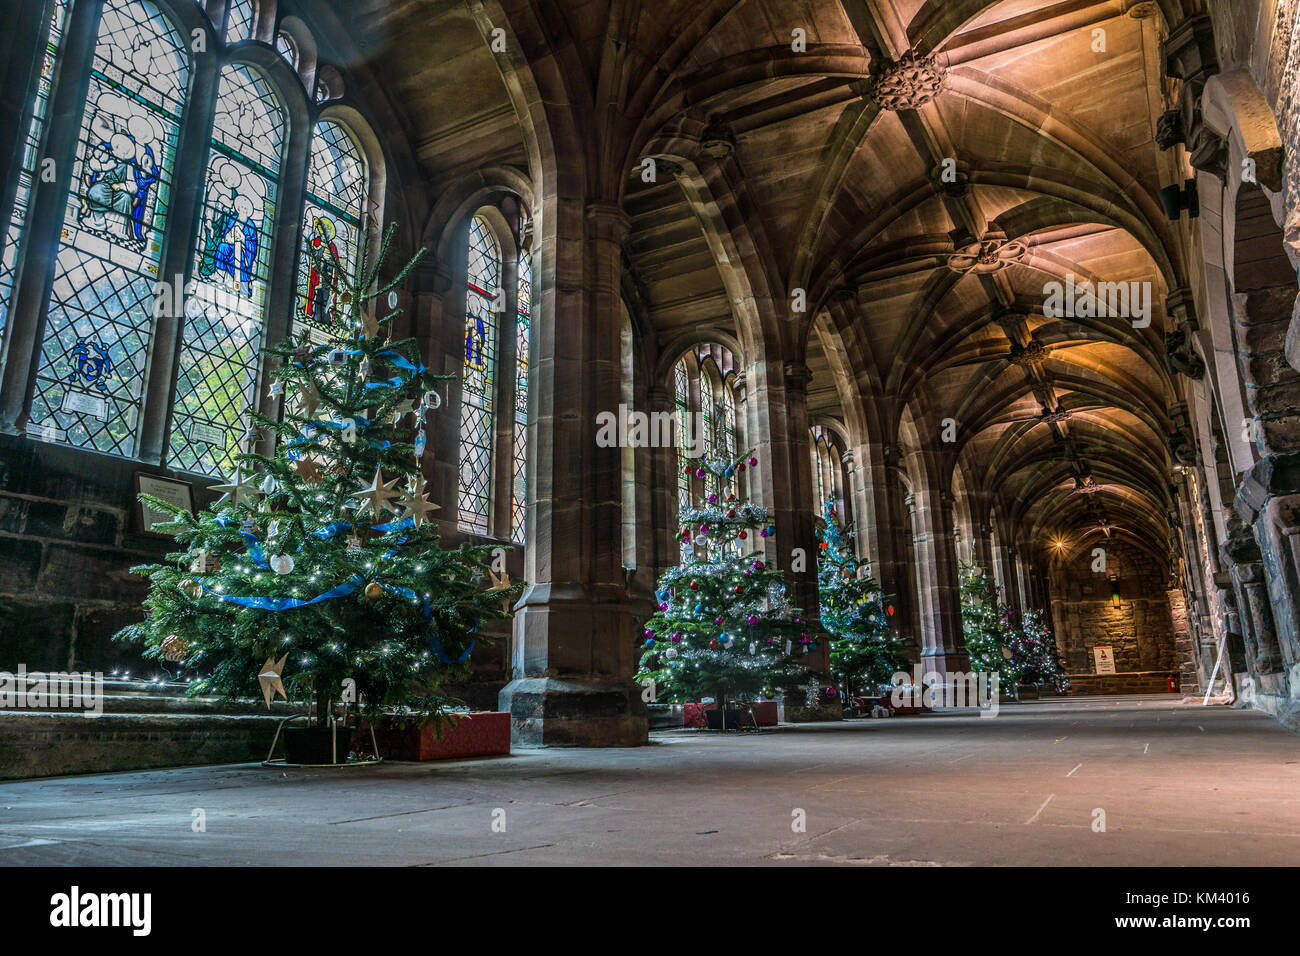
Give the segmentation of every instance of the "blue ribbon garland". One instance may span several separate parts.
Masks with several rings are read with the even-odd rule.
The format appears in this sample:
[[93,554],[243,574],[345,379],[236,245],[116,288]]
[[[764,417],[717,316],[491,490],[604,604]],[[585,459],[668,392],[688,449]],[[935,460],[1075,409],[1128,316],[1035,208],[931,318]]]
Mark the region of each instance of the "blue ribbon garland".
[[[204,585],[200,585],[204,591],[221,601],[252,609],[268,610],[278,612],[306,606],[352,594],[361,586],[364,579],[359,574],[311,599],[231,596],[216,592]],[[476,643],[473,638],[462,655],[453,659],[446,651],[436,630],[431,628],[428,639],[430,650],[439,661],[449,664],[459,664],[468,660]],[[431,623],[434,617],[427,600],[418,597],[413,589],[380,583],[383,589],[412,601],[419,600],[422,604],[426,623]]]

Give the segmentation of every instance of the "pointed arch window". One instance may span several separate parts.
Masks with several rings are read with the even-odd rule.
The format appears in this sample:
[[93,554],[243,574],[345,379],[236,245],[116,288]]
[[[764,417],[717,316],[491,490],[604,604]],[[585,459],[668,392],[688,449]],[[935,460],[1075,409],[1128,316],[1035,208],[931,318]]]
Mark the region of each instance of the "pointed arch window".
[[365,201],[369,190],[369,172],[363,152],[351,134],[339,123],[326,120],[316,124],[312,138],[302,225],[303,242],[299,255],[298,285],[294,319],[295,333],[303,323],[323,330],[336,328],[347,313],[341,302],[340,272],[350,274],[355,270],[361,245],[365,241],[364,222]]
[[678,469],[678,490],[679,510],[685,510],[691,506],[692,461],[687,455],[686,438],[689,434],[690,409],[689,376],[684,357],[674,365],[674,389],[679,439],[677,447]]
[[107,0],[101,11],[77,150],[48,304],[46,328],[38,363],[28,429],[40,438],[122,455],[134,455],[153,327],[153,303],[170,203],[171,176],[190,71],[187,44],[155,4],[146,0]]
[[253,23],[255,14],[255,5],[254,0],[232,0],[227,21],[226,39],[230,44],[252,38]]
[[287,134],[285,109],[264,79],[243,65],[227,67],[222,73],[205,180],[201,220],[185,302],[184,332],[170,441],[169,464],[182,470],[214,474],[230,471],[242,436],[240,413],[255,405],[255,391],[266,306],[271,231],[276,215],[282,152]]
[[513,479],[512,484],[512,538],[519,543],[525,540],[526,524],[528,377],[532,288],[532,259],[529,253],[525,252],[520,255],[518,262],[517,295],[515,332],[516,338],[516,353],[514,407],[514,424],[512,454]]
[[459,525],[465,531],[487,535],[490,529],[494,423],[494,402],[496,347],[496,304],[500,294],[501,259],[498,243],[486,221],[475,215],[469,227],[466,314],[463,363],[460,440]]
[[29,206],[40,160],[40,146],[47,124],[49,103],[63,39],[69,7],[69,0],[58,0],[52,5],[45,35],[45,48],[30,110],[21,163],[18,171],[12,210],[0,253],[0,337],[7,328],[18,252],[25,233]]

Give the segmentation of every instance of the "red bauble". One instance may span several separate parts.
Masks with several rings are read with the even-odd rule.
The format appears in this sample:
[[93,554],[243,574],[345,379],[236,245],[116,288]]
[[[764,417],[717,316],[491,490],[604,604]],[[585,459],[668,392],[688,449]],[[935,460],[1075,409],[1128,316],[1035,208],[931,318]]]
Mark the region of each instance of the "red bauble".
[[747,539],[747,531],[742,529],[738,533],[738,538],[742,540]]
[[733,594],[739,595],[744,592],[744,587],[741,585],[736,585],[733,589]]
[[728,518],[735,518],[737,513],[735,509],[733,508],[728,510],[726,514]]
[[689,588],[693,590],[699,590],[699,582],[694,580],[690,582]]
[[690,475],[693,470],[690,466],[682,468],[682,473],[686,475]]
[[719,645],[717,640],[711,640],[708,645],[710,649],[714,650],[718,649]]

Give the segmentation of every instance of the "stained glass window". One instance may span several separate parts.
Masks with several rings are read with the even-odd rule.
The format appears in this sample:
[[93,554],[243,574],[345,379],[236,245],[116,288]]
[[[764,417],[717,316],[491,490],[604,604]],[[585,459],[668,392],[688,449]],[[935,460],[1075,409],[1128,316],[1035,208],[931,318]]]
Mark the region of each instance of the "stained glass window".
[[500,257],[497,243],[485,221],[476,216],[470,223],[467,281],[467,301],[462,390],[460,454],[459,523],[462,529],[482,534],[488,534],[489,526],[493,431],[493,398],[495,363],[495,302],[499,296]]
[[200,229],[185,299],[185,318],[168,463],[181,470],[228,474],[246,425],[241,416],[256,403],[255,390],[266,303],[271,230],[274,225],[282,151],[286,135],[284,109],[264,79],[244,66],[232,66],[222,72],[207,169]]
[[[675,400],[678,422],[678,445],[677,449],[679,510],[685,510],[691,506],[691,473],[688,466],[692,464],[686,453],[687,437],[690,433],[688,428],[689,416],[689,378],[684,358],[674,365],[674,378]],[[685,552],[686,545],[682,544]]]
[[290,66],[296,70],[298,65],[298,57],[296,45],[290,36],[282,32],[277,35],[276,42],[276,49],[279,54]]
[[108,0],[102,8],[80,136],[54,274],[28,429],[37,437],[129,456],[133,454],[153,324],[155,289],[170,198],[170,175],[190,70],[185,42],[150,0]]
[[363,218],[368,188],[368,170],[360,147],[344,127],[332,120],[318,123],[313,133],[303,218],[303,244],[299,254],[298,287],[295,310],[295,331],[302,322],[327,330],[343,321],[346,311],[339,299],[344,290],[339,281],[340,268],[348,275],[355,270],[360,245],[364,241]]
[[228,17],[226,36],[227,42],[233,43],[251,38],[255,8],[254,0],[233,0]]
[[516,337],[515,412],[514,420],[513,455],[512,535],[514,541],[524,541],[526,528],[527,423],[528,397],[528,366],[532,285],[532,260],[528,253],[522,253],[518,262]]
[[[737,445],[735,396],[731,381],[725,381],[722,386],[723,397],[720,416],[721,426],[721,454],[727,462],[734,463],[740,452]],[[738,493],[736,476],[734,472],[730,478],[724,478],[724,493]]]
[[28,209],[40,159],[40,145],[46,127],[48,107],[68,10],[68,0],[61,0],[53,4],[45,38],[45,50],[33,100],[24,144],[22,161],[17,175],[12,214],[0,250],[0,338],[7,326],[19,247],[24,234]]

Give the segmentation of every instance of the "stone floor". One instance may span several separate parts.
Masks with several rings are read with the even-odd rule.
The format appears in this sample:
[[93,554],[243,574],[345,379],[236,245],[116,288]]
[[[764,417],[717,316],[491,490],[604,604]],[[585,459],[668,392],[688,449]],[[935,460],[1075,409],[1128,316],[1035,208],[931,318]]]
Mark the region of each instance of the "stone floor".
[[[764,733],[722,736],[681,731],[654,735],[652,746],[627,750],[531,750],[505,758],[322,771],[273,770],[244,765],[25,781],[0,785],[0,865],[717,864],[844,863],[890,865],[1038,864],[1155,865],[1293,864],[1300,859],[1300,738],[1258,713],[1183,705],[1167,696],[1044,701],[1005,706],[995,719],[980,719],[974,712],[790,727]],[[1106,833],[1092,831],[1095,807],[1106,813]],[[806,813],[806,832],[792,831],[796,809]],[[204,812],[206,832],[191,829],[196,809]]]

